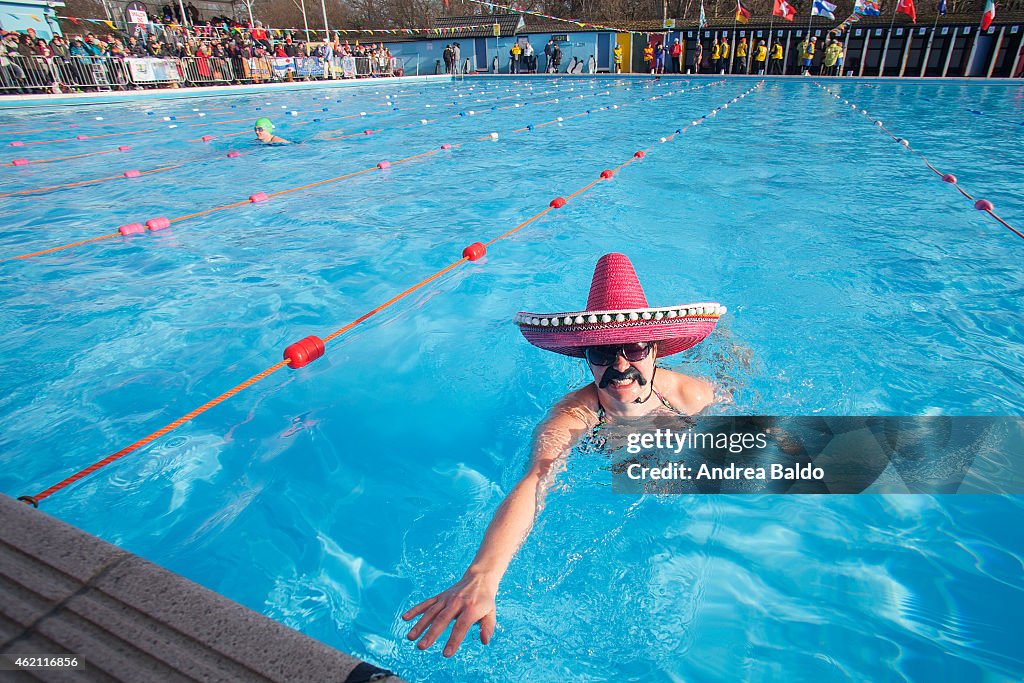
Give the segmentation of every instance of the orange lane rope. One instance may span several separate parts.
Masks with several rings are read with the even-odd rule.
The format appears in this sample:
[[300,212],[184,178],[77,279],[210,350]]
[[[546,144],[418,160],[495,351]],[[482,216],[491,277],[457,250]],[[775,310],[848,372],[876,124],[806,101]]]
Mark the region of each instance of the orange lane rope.
[[25,142],[24,146],[35,145],[42,145],[67,142],[72,142],[106,138],[149,133],[156,132],[156,129],[148,129],[144,130],[117,133],[112,133],[97,135],[84,136],[80,141],[78,137],[40,141]]
[[[73,155],[53,158],[40,160],[28,160],[26,165],[31,165],[42,164],[94,156],[113,153],[123,151],[118,149],[112,149]],[[5,163],[0,165],[1,166],[17,166],[13,163]]]
[[[860,109],[854,104],[844,99],[843,103],[849,105],[853,110],[871,121],[895,142],[899,143],[922,160],[926,167],[939,176],[942,181],[952,185],[961,195],[973,202],[975,209],[985,212],[1003,226],[1024,240],[1024,234],[995,213],[991,202],[983,199],[977,199],[961,187],[953,174],[944,173],[932,165],[924,154],[912,147],[908,140],[895,135],[879,120],[870,115],[866,110]],[[813,83],[836,99],[841,99],[841,95],[827,88],[819,83]]]
[[[74,188],[116,180],[127,179],[124,174],[111,176],[46,187],[26,190],[15,191],[4,193],[0,193],[0,198],[31,195],[64,189]],[[138,176],[144,176],[162,172],[173,169],[180,168],[181,164],[176,164],[138,172]]]
[[[124,448],[67,477],[34,496],[20,496],[18,500],[37,507],[42,500],[113,462],[149,444],[284,367],[293,365],[287,357],[175,420]],[[321,344],[320,353],[310,360],[314,360],[324,353],[323,346],[435,280],[441,277],[459,266],[482,256],[486,249],[471,255],[472,246],[465,249],[461,258],[440,269],[317,341]],[[559,197],[542,210],[508,231],[483,244],[489,245],[506,238],[552,211],[565,205],[566,199]],[[598,179],[590,182],[567,197],[574,198],[584,193],[606,179],[610,179],[619,170],[646,156],[648,149],[633,153],[632,157],[615,168],[613,173],[603,172]],[[671,136],[672,138],[692,126],[686,126]],[[750,93],[761,86],[762,81],[745,93]],[[708,115],[713,115],[723,108],[719,106]]]

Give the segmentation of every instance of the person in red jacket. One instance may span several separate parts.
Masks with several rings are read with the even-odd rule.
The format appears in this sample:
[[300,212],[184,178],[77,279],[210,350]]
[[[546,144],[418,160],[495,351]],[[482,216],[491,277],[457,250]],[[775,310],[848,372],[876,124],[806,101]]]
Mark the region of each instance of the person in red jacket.
[[669,51],[670,56],[669,65],[669,73],[682,73],[683,71],[682,59],[683,49],[678,39],[675,39],[672,44]]

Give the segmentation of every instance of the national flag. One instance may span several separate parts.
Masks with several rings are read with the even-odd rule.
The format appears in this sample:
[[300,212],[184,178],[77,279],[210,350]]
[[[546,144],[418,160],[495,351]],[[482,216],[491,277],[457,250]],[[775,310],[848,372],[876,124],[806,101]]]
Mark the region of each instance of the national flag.
[[995,17],[995,5],[994,0],[986,0],[983,17],[981,24],[981,28],[983,31],[988,29],[992,23]]
[[795,8],[788,3],[787,0],[774,0],[773,15],[780,17],[788,21],[793,21],[796,14]]
[[811,12],[812,16],[821,16],[833,20],[835,19],[834,12],[837,6],[825,0],[814,0]]
[[854,13],[866,16],[879,16],[880,12],[879,5],[877,0],[855,0]]
[[735,14],[735,21],[744,24],[748,24],[750,17],[750,11],[744,8],[739,0],[737,0],[737,4]]
[[703,29],[707,27],[708,23],[706,18],[704,6],[702,0],[700,7],[699,24],[699,28]]
[[946,16],[947,10],[947,5],[946,0],[940,0],[937,9],[938,14],[942,16]]
[[907,15],[911,18],[912,23],[916,23],[916,10],[914,4],[914,0],[898,0],[897,9],[895,10],[899,13],[903,13]]

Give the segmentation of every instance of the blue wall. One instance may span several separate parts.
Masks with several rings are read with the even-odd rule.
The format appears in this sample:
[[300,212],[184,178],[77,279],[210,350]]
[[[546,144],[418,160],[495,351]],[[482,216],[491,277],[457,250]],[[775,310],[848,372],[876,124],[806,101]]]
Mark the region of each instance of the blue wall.
[[[37,36],[50,41],[56,30],[57,36],[61,34],[54,9],[47,6],[45,0],[0,0],[0,26],[7,31],[15,31],[23,33],[29,28],[35,29]],[[48,15],[51,19],[52,24],[45,21]]]
[[[440,73],[445,73],[442,55],[445,45],[455,42],[460,43],[462,62],[468,58],[472,67],[477,64],[476,46],[479,41],[474,38],[447,37],[438,39],[411,42],[385,43],[394,56],[405,62],[407,75],[414,74],[418,63],[420,75],[429,75],[435,72],[435,62],[440,61]],[[538,57],[538,70],[543,71],[545,63],[543,51],[548,40],[554,35],[566,35],[569,40],[559,43],[562,53],[560,72],[565,72],[575,56],[584,62],[585,73],[590,55],[597,59],[598,32],[582,32],[563,34],[518,34],[528,37]],[[493,58],[496,53],[499,58],[499,73],[509,74],[509,51],[518,38],[514,36],[486,39],[486,57],[487,71],[490,72]]]

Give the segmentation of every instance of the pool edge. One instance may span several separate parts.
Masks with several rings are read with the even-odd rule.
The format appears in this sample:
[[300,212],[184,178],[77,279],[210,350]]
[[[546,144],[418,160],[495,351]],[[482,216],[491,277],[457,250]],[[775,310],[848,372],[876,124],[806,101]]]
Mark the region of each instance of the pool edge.
[[405,683],[391,673],[341,652],[182,577],[0,493],[0,649],[0,654],[29,656],[74,654],[84,661],[83,679],[160,680],[173,672],[199,680],[332,680],[349,683],[374,680],[386,683]]
[[450,75],[423,75],[396,77],[381,79],[324,80],[241,85],[228,85],[100,92],[92,93],[13,95],[0,96],[0,109],[25,109],[41,107],[111,104],[150,99],[165,100],[246,95],[257,93],[326,88],[340,88],[372,86],[392,86],[417,82],[443,82],[453,80]]

